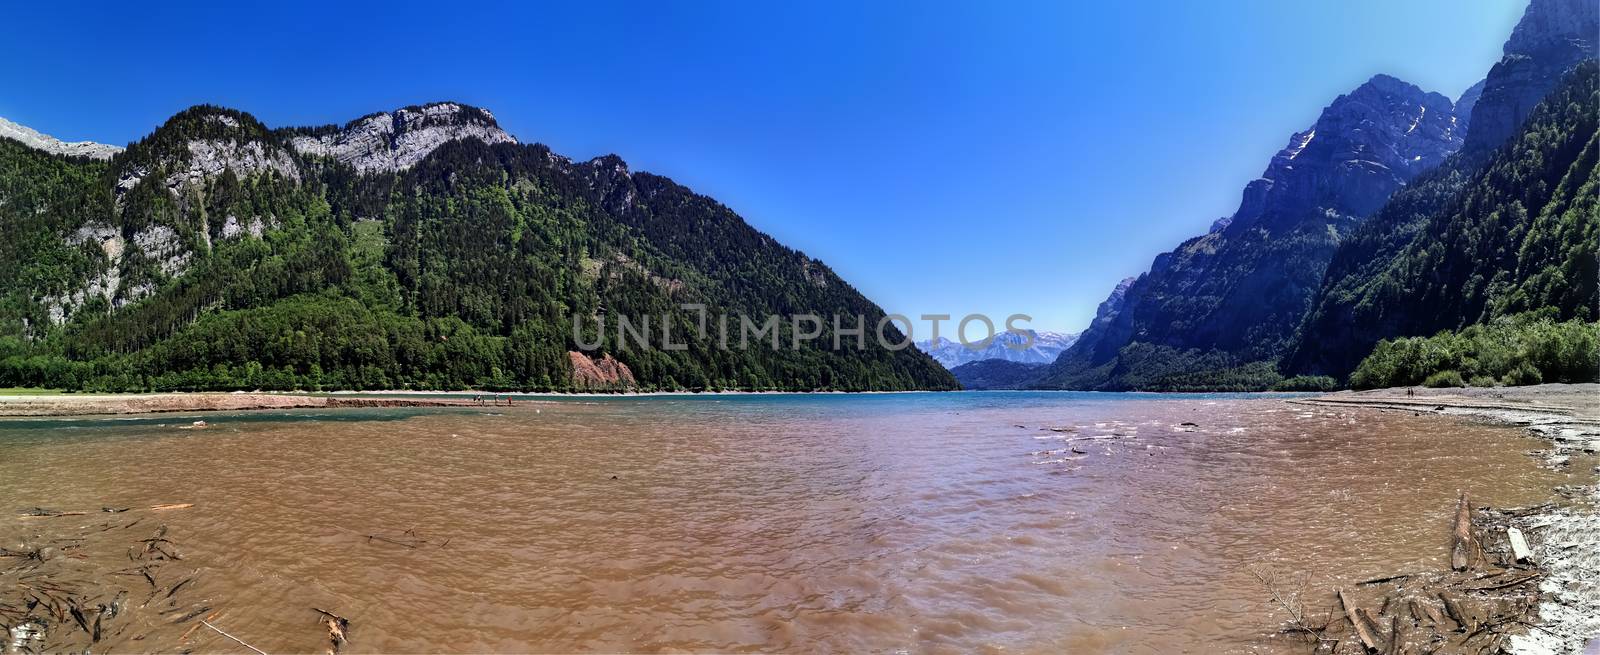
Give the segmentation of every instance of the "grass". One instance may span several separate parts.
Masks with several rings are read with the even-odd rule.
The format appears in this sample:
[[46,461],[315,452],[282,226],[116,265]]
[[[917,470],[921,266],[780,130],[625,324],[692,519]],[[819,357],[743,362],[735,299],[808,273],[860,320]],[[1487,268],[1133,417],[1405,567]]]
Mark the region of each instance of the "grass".
[[0,387],[0,396],[26,396],[59,395],[65,392],[59,389],[35,388],[16,388]]

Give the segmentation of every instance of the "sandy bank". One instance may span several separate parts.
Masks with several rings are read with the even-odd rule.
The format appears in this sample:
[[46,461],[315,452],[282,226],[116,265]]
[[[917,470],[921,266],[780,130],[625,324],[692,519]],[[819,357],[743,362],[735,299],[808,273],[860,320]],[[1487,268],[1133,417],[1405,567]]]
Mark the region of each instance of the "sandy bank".
[[478,405],[467,398],[360,398],[258,393],[170,393],[165,394],[17,396],[0,396],[0,417],[47,416],[64,416],[177,412],[266,410],[271,409],[368,407],[470,407]]
[[1380,410],[1426,412],[1521,426],[1548,442],[1549,448],[1531,452],[1550,468],[1570,473],[1575,483],[1555,490],[1565,500],[1542,512],[1510,518],[1510,525],[1527,533],[1534,555],[1533,560],[1542,572],[1538,609],[1543,625],[1512,637],[1508,647],[1516,653],[1582,653],[1591,640],[1600,642],[1600,458],[1600,384],[1555,384],[1524,387],[1453,389],[1400,388],[1338,393],[1288,402],[1319,405],[1368,407]]

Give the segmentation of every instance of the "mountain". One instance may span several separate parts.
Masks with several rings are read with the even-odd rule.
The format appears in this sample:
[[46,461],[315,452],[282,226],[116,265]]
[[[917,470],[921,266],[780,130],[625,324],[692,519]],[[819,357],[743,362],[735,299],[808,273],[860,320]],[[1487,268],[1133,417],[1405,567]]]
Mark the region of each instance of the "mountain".
[[1473,121],[1465,137],[1468,151],[1479,151],[1497,148],[1515,133],[1534,108],[1571,68],[1585,59],[1595,57],[1597,40],[1600,40],[1600,5],[1592,0],[1532,0],[1504,46],[1502,59],[1494,65],[1482,84],[1481,93],[1473,111]]
[[1310,128],[1291,136],[1286,146],[1271,158],[1262,177],[1247,184],[1237,212],[1213,223],[1209,232],[1155,258],[1150,271],[1119,287],[1075,345],[1062,354],[1040,381],[1040,386],[1077,389],[1188,388],[1192,387],[1259,388],[1275,381],[1270,364],[1289,346],[1338,243],[1361,219],[1382,206],[1391,194],[1459,149],[1463,141],[1452,100],[1380,74],[1329,104]]
[[1462,93],[1455,103],[1455,114],[1457,118],[1458,131],[1470,132],[1470,123],[1473,110],[1481,97],[1486,81],[1479,81]]
[[1023,363],[1049,364],[1077,339],[1077,335],[1043,331],[1028,330],[1028,336],[1007,332],[998,332],[992,341],[980,348],[971,348],[957,341],[939,337],[937,341],[923,340],[915,343],[917,348],[931,356],[947,369],[953,369],[965,363],[994,359]]
[[[1600,250],[1600,225],[1596,197],[1600,190],[1600,140],[1596,128],[1600,105],[1597,65],[1591,60],[1578,66],[1539,103],[1509,141],[1480,157],[1466,152],[1397,196],[1354,235],[1336,255],[1297,345],[1286,358],[1286,370],[1344,378],[1384,339],[1427,335],[1483,324],[1499,325],[1501,340],[1524,340],[1518,333],[1542,329],[1538,320],[1592,322],[1600,318],[1600,293],[1596,255]],[[1457,370],[1470,378],[1486,357],[1456,355],[1457,361],[1405,365],[1410,370]],[[1554,362],[1538,373],[1548,381],[1591,380],[1592,366],[1573,372]],[[1524,361],[1595,362],[1580,349],[1552,359],[1529,353],[1516,357]],[[1362,377],[1370,384],[1416,384],[1424,380],[1369,372]],[[1528,340],[1539,348],[1557,347],[1556,342]],[[1509,364],[1481,374],[1504,375]]]
[[[1502,57],[1482,83],[1464,151],[1401,193],[1346,240],[1332,260],[1296,343],[1284,362],[1286,371],[1344,377],[1383,339],[1455,329],[1497,316],[1547,307],[1562,317],[1576,317],[1587,305],[1595,276],[1593,259],[1583,250],[1594,238],[1593,212],[1578,211],[1593,200],[1594,189],[1583,189],[1586,128],[1581,109],[1592,101],[1582,96],[1582,74],[1572,78],[1569,71],[1600,54],[1600,11],[1591,0],[1532,0],[1507,42]],[[1565,74],[1568,85],[1552,97]]]
[[998,359],[985,359],[964,363],[950,370],[965,390],[977,390],[1026,389],[1036,383],[1038,376],[1048,369],[1048,364],[1040,363],[1028,363]]
[[[739,349],[741,317],[760,325],[768,315],[841,315],[845,330],[863,320],[869,336],[884,313],[828,267],[754,229],[730,209],[658,175],[632,171],[615,155],[578,163],[505,134],[488,111],[456,103],[435,103],[364,116],[341,126],[270,129],[245,112],[206,105],[187,109],[110,159],[67,158],[13,139],[0,139],[0,386],[47,386],[74,389],[692,389],[951,389],[957,382],[936,362],[917,350],[832,345],[833,325],[825,325],[818,338],[790,349],[791,337],[811,326],[784,323]],[[720,347],[717,327],[721,318],[731,319],[730,348]],[[891,343],[903,338],[891,325],[882,336]],[[654,345],[640,348],[632,333]]]
[[455,103],[443,102],[372,114],[350,122],[341,127],[293,128],[282,131],[291,147],[302,154],[331,157],[363,173],[403,171],[412,167],[441,145],[450,141],[472,138],[488,144],[516,143],[516,139],[501,129],[490,111]]
[[68,157],[84,157],[103,160],[111,158],[123,149],[114,146],[92,142],[63,142],[51,136],[43,134],[0,117],[0,139],[11,139],[33,148]]

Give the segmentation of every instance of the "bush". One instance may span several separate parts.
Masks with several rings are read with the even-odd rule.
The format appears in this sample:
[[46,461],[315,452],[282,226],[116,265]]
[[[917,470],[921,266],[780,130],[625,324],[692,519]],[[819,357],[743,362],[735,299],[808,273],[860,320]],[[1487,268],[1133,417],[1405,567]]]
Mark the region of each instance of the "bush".
[[1339,382],[1330,376],[1316,375],[1301,375],[1283,380],[1272,387],[1273,391],[1302,391],[1321,392],[1334,391],[1340,388]]
[[1406,337],[1380,342],[1351,375],[1351,386],[1358,388],[1395,387],[1423,384],[1444,372],[1453,372],[1463,380],[1472,380],[1475,386],[1500,380],[1509,385],[1522,385],[1546,382],[1594,382],[1600,375],[1600,323],[1587,323],[1577,320],[1556,323],[1547,313],[1529,313],[1500,318],[1456,332],[1442,332],[1431,337]]
[[1529,362],[1524,361],[1503,377],[1504,384],[1514,386],[1540,384],[1543,380],[1543,376],[1536,366]]
[[1485,375],[1477,375],[1468,380],[1467,385],[1473,387],[1491,387],[1500,386],[1500,383],[1493,377]]
[[1435,373],[1427,377],[1422,385],[1433,388],[1454,387],[1461,387],[1466,386],[1461,375],[1458,371],[1451,370]]

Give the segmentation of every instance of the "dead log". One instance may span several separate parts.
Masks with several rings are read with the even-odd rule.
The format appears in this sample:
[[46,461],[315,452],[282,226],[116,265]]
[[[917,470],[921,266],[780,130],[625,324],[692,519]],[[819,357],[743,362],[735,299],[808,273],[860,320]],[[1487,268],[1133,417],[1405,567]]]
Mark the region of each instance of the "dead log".
[[1409,574],[1402,574],[1398,575],[1375,578],[1362,581],[1356,583],[1360,586],[1365,586],[1374,585],[1405,579],[1412,576]]
[[1337,593],[1347,618],[1351,623],[1358,638],[1368,653],[1376,653],[1383,652],[1387,643],[1380,638],[1380,632],[1375,622],[1367,612],[1352,603],[1342,587]]
[[1459,626],[1458,630],[1463,631],[1470,629],[1469,620],[1459,605],[1449,595],[1441,591],[1438,595],[1444,606],[1446,614]]
[[1430,603],[1418,600],[1412,600],[1410,605],[1413,618],[1420,623],[1425,622],[1435,626],[1442,626],[1445,622],[1445,618],[1438,608],[1436,608]]
[[1458,504],[1452,536],[1451,566],[1454,571],[1465,571],[1482,562],[1483,558],[1481,547],[1474,538],[1472,528],[1471,507],[1466,493],[1462,491]]
[[1483,591],[1496,590],[1516,586],[1529,581],[1542,577],[1542,572],[1535,572],[1533,573],[1511,579],[1511,580],[1485,586],[1471,587],[1470,590],[1477,591]]
[[1391,615],[1388,650],[1387,651],[1388,655],[1399,655],[1402,651],[1404,641],[1404,637],[1402,631],[1402,623],[1397,615]]

